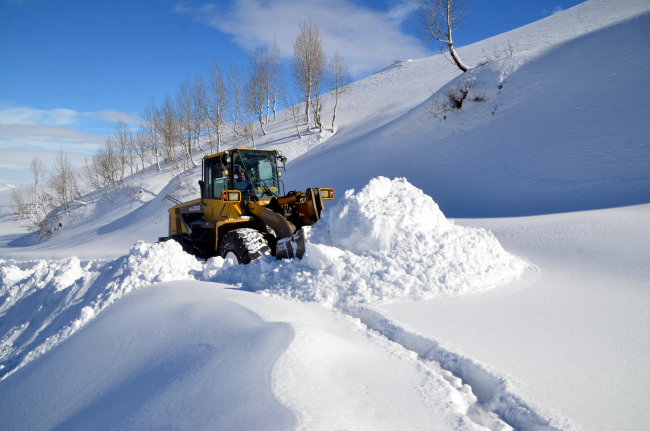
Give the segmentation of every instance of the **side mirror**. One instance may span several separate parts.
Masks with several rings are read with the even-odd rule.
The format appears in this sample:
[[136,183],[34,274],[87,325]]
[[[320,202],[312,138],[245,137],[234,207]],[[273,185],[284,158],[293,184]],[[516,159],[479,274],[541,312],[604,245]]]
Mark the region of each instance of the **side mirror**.
[[223,169],[221,166],[217,166],[216,168],[215,166],[215,173],[214,177],[217,178],[222,178],[223,176]]

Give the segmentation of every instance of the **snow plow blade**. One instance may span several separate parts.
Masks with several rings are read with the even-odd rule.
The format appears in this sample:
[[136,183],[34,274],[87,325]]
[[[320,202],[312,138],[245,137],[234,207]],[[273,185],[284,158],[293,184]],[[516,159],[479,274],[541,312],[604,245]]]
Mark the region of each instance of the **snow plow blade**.
[[282,239],[277,242],[276,251],[276,259],[285,259],[296,258],[300,259],[304,256],[306,239],[305,228],[302,228],[293,235],[287,238]]

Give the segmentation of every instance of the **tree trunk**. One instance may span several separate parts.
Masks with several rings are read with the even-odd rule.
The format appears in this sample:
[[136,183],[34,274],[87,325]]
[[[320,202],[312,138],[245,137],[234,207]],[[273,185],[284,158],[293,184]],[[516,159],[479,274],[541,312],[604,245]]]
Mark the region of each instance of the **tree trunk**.
[[449,42],[448,45],[451,56],[454,61],[459,69],[465,72],[470,69],[461,61],[461,60],[457,54],[453,47],[453,42]]
[[335,133],[335,123],[336,113],[338,101],[338,94],[336,94],[334,110],[333,110],[332,129],[332,133]]
[[265,135],[267,134],[263,126],[264,125],[263,118],[263,112],[259,117],[259,119],[261,130],[264,136]]

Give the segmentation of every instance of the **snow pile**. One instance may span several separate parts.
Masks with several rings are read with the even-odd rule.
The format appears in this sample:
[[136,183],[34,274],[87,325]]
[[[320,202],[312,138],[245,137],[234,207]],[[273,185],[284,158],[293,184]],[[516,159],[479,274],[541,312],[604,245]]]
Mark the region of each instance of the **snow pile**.
[[410,184],[404,178],[392,180],[384,177],[374,178],[360,193],[354,194],[354,190],[348,190],[337,206],[332,209],[329,221],[329,231],[332,245],[359,254],[370,251],[387,251],[399,248],[407,248],[417,242],[416,237],[425,237],[431,234],[444,233],[452,228],[453,224],[445,218],[435,202],[421,191]]
[[84,262],[75,257],[63,260],[21,262],[0,260],[0,376],[4,377],[40,355],[68,337],[108,306],[128,292],[153,283],[166,281],[201,278],[204,265],[183,251],[178,243],[172,241],[159,244],[136,243],[127,255],[112,261],[97,260]]
[[527,266],[524,262],[506,252],[490,232],[480,229],[457,226],[445,218],[434,201],[402,178],[391,180],[379,176],[357,193],[350,189],[336,206],[323,213],[323,218],[307,232],[306,252],[303,259],[276,261],[272,256],[265,256],[247,266],[230,266],[218,257],[208,261],[204,277],[209,280],[239,285],[245,289],[322,304],[331,307],[404,297],[419,299],[479,292],[516,279]]

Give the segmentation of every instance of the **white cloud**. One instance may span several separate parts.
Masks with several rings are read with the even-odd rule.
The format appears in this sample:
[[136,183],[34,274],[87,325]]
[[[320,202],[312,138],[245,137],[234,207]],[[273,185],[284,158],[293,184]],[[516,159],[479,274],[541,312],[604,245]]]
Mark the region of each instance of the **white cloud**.
[[48,165],[52,163],[57,152],[60,148],[67,152],[73,164],[79,167],[83,164],[84,155],[89,155],[99,147],[104,141],[105,137],[88,134],[68,127],[16,125],[0,125],[0,170],[10,183],[18,184],[30,181],[31,177],[29,169],[29,164],[32,157],[37,156]]
[[552,10],[544,9],[542,10],[542,14],[546,15],[550,13],[552,15],[553,15],[562,11],[563,11],[562,7],[560,6],[555,6]]
[[139,120],[131,115],[119,111],[113,110],[105,110],[99,112],[95,114],[98,119],[109,122],[114,122],[118,120],[121,120],[129,124],[139,124]]
[[46,126],[69,126],[78,125],[85,122],[96,120],[107,122],[112,122],[120,119],[131,124],[137,124],[138,120],[131,115],[114,110],[106,110],[98,112],[79,112],[68,109],[41,110],[27,107],[9,107],[0,110],[0,125]]
[[70,125],[76,123],[80,114],[72,110],[66,109],[40,110],[24,107],[19,107],[15,108],[8,108],[0,110],[0,124],[5,125],[50,125],[59,126]]
[[[104,130],[110,130],[111,123],[119,119],[131,124],[137,124],[137,120],[132,116],[115,110],[108,110],[97,112],[79,112],[67,109],[41,110],[25,107],[2,107],[0,111],[0,171],[8,177],[8,182],[21,183],[30,180],[29,163],[32,157],[38,156],[47,164],[51,163],[57,151],[61,149],[67,152],[74,164],[81,166],[85,155],[90,155],[102,145],[106,138]],[[93,131],[97,130],[100,135],[84,132],[83,130]]]
[[91,151],[96,149],[104,142],[105,137],[85,133],[75,129],[65,127],[49,126],[9,125],[0,125],[0,149],[13,148],[31,149],[38,150],[57,150],[61,148],[65,150],[86,151]]
[[201,7],[191,7],[181,3],[176,6],[175,12],[191,14],[198,21],[233,36],[233,40],[243,48],[248,50],[260,45],[271,45],[275,36],[283,56],[289,58],[292,52],[292,42],[296,34],[298,23],[311,16],[313,22],[317,24],[323,37],[325,52],[331,54],[337,50],[345,57],[353,74],[358,75],[375,71],[390,64],[395,59],[419,58],[431,55],[420,43],[418,39],[400,31],[400,25],[413,9],[409,2],[399,1],[388,13],[381,13],[355,4],[347,0],[296,0],[276,1],[254,0],[236,0],[228,9],[210,3]]

